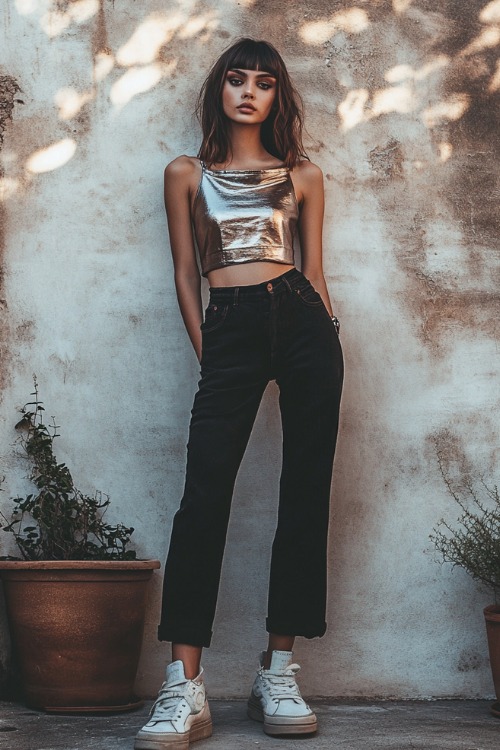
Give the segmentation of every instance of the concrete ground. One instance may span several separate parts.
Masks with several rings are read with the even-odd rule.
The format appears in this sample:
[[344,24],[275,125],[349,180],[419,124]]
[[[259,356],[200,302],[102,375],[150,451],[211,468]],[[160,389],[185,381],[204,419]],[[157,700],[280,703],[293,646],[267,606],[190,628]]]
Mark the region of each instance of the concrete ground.
[[[194,744],[196,750],[255,750],[300,750],[369,750],[373,749],[396,750],[500,750],[500,721],[489,713],[490,701],[334,701],[310,701],[319,718],[319,732],[312,738],[272,738],[263,734],[261,725],[247,718],[245,701],[211,700],[214,729],[213,737]],[[145,721],[151,702],[133,712],[111,716],[97,715],[54,715],[31,710],[18,703],[0,703],[0,750],[132,750],[135,732]]]

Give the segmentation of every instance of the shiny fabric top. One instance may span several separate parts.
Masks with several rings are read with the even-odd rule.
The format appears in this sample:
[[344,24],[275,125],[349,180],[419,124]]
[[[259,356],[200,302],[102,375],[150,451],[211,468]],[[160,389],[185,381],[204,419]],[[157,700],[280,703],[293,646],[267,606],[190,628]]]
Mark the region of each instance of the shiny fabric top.
[[200,257],[202,275],[206,276],[209,271],[234,264],[256,261],[272,261],[285,264],[294,264],[293,241],[299,213],[297,201],[288,168],[277,167],[255,170],[210,170],[201,161],[202,175],[194,203],[193,222],[195,235]]

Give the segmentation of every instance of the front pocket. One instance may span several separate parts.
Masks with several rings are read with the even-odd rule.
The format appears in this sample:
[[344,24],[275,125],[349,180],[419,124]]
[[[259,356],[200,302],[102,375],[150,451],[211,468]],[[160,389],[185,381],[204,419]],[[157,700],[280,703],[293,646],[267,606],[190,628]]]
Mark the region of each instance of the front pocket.
[[210,303],[205,312],[205,317],[200,327],[203,333],[207,333],[215,330],[222,326],[227,316],[229,308],[229,305],[221,305]]
[[306,287],[294,289],[297,295],[301,302],[307,306],[314,307],[323,305],[323,301],[320,294],[316,291],[312,285]]

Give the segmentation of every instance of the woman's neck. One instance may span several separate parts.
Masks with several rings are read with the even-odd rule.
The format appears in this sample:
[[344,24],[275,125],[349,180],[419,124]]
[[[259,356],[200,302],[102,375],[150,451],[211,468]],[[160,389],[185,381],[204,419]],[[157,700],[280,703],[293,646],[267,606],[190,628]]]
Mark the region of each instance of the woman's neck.
[[230,132],[230,141],[231,149],[227,156],[231,158],[230,165],[235,168],[244,168],[251,165],[269,164],[270,156],[263,146],[261,140],[260,132],[261,128],[260,124],[254,126],[248,125],[241,125],[232,121]]

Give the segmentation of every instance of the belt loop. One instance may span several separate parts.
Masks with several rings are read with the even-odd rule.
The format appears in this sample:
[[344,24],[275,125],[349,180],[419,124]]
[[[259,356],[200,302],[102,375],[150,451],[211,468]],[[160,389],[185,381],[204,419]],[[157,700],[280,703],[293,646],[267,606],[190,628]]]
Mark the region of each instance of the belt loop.
[[282,278],[282,279],[286,285],[288,289],[289,292],[292,292],[292,289],[289,282],[288,281],[285,277],[284,275]]
[[238,299],[239,287],[235,287],[234,292],[233,302],[233,306],[237,306],[238,304]]

